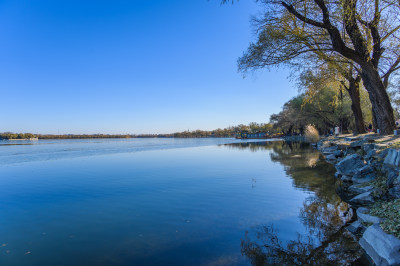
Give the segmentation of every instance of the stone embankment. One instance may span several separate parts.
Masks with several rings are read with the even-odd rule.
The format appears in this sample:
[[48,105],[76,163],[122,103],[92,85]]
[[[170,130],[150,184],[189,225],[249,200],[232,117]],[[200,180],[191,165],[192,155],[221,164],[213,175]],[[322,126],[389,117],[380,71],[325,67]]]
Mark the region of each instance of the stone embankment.
[[307,141],[305,137],[303,136],[297,135],[299,136],[285,136],[281,138],[284,139],[286,141],[298,141],[305,142]]
[[388,136],[384,137],[374,134],[366,134],[355,137],[349,136],[327,137],[315,145],[323,154],[327,161],[335,165],[337,171],[335,175],[338,182],[338,192],[356,211],[357,220],[347,226],[347,230],[360,239],[359,243],[371,261],[377,265],[400,265],[400,175],[400,138],[396,136]]

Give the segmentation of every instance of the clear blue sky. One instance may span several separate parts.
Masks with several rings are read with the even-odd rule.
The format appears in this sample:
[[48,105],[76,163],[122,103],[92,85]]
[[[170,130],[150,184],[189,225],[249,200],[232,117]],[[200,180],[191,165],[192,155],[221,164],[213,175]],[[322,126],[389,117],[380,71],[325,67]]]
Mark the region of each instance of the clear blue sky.
[[250,16],[259,13],[259,8],[253,1],[244,0],[232,5],[220,5],[220,0],[156,0],[104,1],[64,0],[0,1],[0,131],[44,133],[164,133],[187,130],[202,129],[206,130],[249,122],[268,122],[270,114],[280,111],[282,105],[297,93],[297,89],[288,82],[288,70],[261,71],[244,78],[237,71],[236,60],[255,37],[250,22]]

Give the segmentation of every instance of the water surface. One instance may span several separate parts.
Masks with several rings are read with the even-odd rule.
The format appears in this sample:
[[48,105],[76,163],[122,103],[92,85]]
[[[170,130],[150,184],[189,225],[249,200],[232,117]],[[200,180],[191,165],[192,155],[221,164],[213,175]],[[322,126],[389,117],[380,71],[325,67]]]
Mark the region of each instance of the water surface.
[[[301,255],[287,248],[288,244],[308,245],[306,250],[324,259],[337,252],[331,245],[329,252],[315,253],[324,242],[337,243],[337,236],[330,242],[329,237],[334,235],[346,219],[347,207],[334,192],[333,168],[319,159],[320,154],[304,144],[277,141],[253,143],[229,139],[142,139],[106,140],[59,140],[0,144],[0,265],[161,265],[245,265],[278,261],[282,258],[273,254],[280,245],[288,249],[283,261],[290,262],[290,256],[297,257]],[[271,234],[280,241],[279,245],[271,241]],[[307,241],[299,240],[299,235],[310,237]],[[273,248],[265,249],[265,242]]]

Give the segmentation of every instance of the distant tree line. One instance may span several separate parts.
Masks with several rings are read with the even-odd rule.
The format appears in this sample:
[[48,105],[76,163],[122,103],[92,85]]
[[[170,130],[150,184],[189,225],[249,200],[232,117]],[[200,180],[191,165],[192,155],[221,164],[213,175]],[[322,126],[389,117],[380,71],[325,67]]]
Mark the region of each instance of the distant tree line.
[[252,122],[247,125],[242,124],[235,126],[231,126],[223,129],[219,128],[211,131],[205,131],[201,130],[189,131],[179,132],[168,135],[168,136],[178,138],[200,138],[215,137],[219,138],[224,137],[235,137],[239,133],[243,131],[247,131],[251,133],[263,132],[272,134],[276,132],[274,129],[272,124],[266,123],[260,123]]
[[231,126],[222,129],[220,128],[211,131],[199,130],[178,132],[167,134],[141,134],[137,135],[133,134],[55,134],[39,134],[35,135],[30,133],[0,133],[0,139],[27,139],[36,137],[40,139],[90,139],[113,138],[221,138],[234,137],[243,131],[246,131],[250,133],[254,133],[263,132],[271,134],[277,133],[280,130],[272,124],[251,122],[247,125],[242,124],[235,126]]
[[60,134],[56,135],[48,134],[39,134],[37,135],[39,139],[93,139],[112,138],[130,138],[134,137],[134,135],[120,134],[66,134],[64,135]]
[[34,134],[30,133],[16,133],[6,132],[4,133],[0,133],[0,139],[25,139],[36,138],[36,136]]

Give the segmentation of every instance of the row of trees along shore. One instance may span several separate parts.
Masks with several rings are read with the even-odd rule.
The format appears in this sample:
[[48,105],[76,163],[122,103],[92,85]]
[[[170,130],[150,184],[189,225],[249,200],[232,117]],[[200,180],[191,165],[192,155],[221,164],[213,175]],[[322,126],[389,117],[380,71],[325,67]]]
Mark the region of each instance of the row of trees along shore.
[[34,134],[30,133],[17,133],[5,132],[0,134],[0,139],[27,139],[36,138],[36,136]]
[[270,134],[280,133],[281,129],[276,127],[272,124],[266,123],[260,123],[252,122],[248,125],[241,124],[236,126],[231,126],[222,129],[220,128],[210,131],[202,130],[186,131],[167,134],[141,134],[137,135],[133,134],[60,134],[56,135],[50,134],[36,134],[36,135],[29,133],[0,133],[0,139],[27,139],[36,137],[40,139],[84,139],[107,138],[206,138],[215,137],[219,138],[224,137],[235,137],[239,133],[243,131],[247,131],[250,133],[267,132]]
[[[280,116],[274,116],[273,120],[282,124],[287,122],[283,118],[293,104],[302,99],[304,104],[320,100],[318,97],[332,95],[328,105],[320,110],[316,110],[318,114],[310,113],[310,116],[321,116],[329,105],[335,105],[339,94],[341,98],[344,91],[347,95],[354,121],[350,123],[353,133],[364,133],[370,119],[374,127],[380,130],[381,134],[392,134],[395,127],[395,115],[392,104],[396,104],[395,97],[390,97],[390,91],[397,94],[399,90],[398,74],[400,67],[400,1],[396,0],[256,0],[262,9],[262,15],[253,19],[253,24],[256,30],[257,40],[250,45],[238,62],[238,69],[245,74],[250,71],[284,65],[292,69],[292,73],[296,75],[301,81],[302,94],[285,104],[283,112]],[[368,97],[369,103],[363,103],[365,93]],[[327,118],[327,124],[333,124],[331,120]],[[370,104],[370,111],[364,108]],[[235,1],[223,0],[223,3]]]

